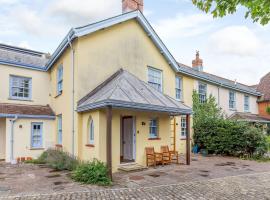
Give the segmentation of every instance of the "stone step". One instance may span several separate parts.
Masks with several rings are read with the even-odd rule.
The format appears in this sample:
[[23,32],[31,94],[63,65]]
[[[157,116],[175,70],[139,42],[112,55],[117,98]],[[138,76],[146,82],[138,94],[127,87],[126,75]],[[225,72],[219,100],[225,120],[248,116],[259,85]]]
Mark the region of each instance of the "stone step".
[[148,168],[142,165],[140,165],[136,163],[124,163],[126,164],[121,164],[118,166],[118,170],[124,171],[127,172],[136,171],[140,171]]

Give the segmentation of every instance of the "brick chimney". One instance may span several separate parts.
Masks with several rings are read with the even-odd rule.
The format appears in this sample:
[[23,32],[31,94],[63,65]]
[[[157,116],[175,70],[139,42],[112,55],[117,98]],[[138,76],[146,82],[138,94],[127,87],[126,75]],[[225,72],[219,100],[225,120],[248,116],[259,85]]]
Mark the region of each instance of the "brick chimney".
[[143,0],[122,0],[122,12],[124,13],[135,10],[141,10],[139,11],[143,12]]
[[199,51],[196,51],[196,56],[195,60],[192,60],[192,67],[195,69],[199,71],[203,71],[203,61],[201,58],[200,60]]

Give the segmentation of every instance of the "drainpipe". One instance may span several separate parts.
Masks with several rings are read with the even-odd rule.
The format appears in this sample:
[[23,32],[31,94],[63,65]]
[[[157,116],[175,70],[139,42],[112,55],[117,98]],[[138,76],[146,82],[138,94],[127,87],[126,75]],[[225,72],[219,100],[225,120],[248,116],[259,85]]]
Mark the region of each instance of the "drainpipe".
[[13,156],[14,152],[13,153],[14,145],[14,125],[15,123],[18,118],[18,117],[16,114],[15,118],[10,120],[11,124],[11,131],[10,146],[10,160],[11,164],[15,164],[16,162],[14,159],[14,154]]
[[75,124],[74,120],[75,118],[75,111],[74,100],[75,96],[74,83],[74,54],[75,52],[71,42],[70,35],[68,35],[68,41],[71,51],[71,59],[72,75],[72,107],[71,105],[72,109],[72,155],[75,156],[75,141],[74,143],[75,137]]

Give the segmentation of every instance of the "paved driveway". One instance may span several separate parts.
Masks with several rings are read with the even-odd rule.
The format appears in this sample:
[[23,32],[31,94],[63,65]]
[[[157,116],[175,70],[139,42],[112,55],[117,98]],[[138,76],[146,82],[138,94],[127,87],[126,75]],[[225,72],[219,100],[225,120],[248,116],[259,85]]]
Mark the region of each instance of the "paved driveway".
[[245,200],[254,199],[258,200],[262,199],[266,200],[270,200],[270,172],[263,172],[265,173],[260,173],[244,175],[225,177],[202,181],[187,182],[179,184],[164,185],[149,187],[145,187],[130,189],[119,189],[101,190],[85,192],[59,193],[44,195],[17,197],[1,198],[4,199],[22,199],[20,200],[33,199],[37,200],[46,199],[104,199],[146,199],[144,200],[153,199],[182,199],[197,200],[212,199],[225,200],[230,199]]

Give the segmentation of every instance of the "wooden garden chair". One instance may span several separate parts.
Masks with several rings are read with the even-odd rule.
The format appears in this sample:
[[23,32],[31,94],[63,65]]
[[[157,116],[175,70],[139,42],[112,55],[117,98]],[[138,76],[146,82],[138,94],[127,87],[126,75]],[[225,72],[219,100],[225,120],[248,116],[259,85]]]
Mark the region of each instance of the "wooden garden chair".
[[145,148],[146,154],[146,162],[147,166],[152,165],[156,166],[158,164],[162,164],[163,166],[163,162],[162,153],[159,153],[154,151],[154,147],[147,147]]
[[178,151],[170,151],[168,145],[163,145],[165,146],[161,146],[161,151],[163,158],[163,162],[167,164],[171,163],[174,159],[178,165],[179,161],[179,158]]

